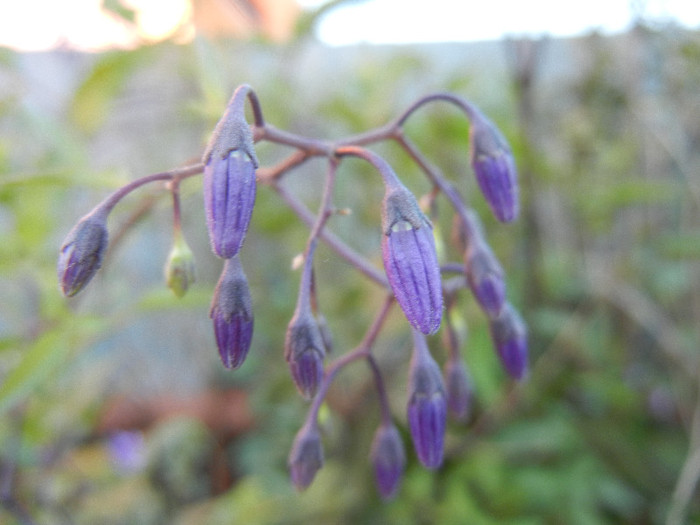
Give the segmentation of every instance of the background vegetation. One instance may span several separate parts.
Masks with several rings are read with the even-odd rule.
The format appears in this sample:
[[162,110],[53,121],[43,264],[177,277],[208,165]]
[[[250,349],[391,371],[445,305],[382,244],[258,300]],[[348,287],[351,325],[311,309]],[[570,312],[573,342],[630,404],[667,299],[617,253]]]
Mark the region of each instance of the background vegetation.
[[[700,521],[700,366],[698,321],[700,317],[700,34],[676,31],[657,32],[641,27],[622,37],[425,47],[324,49],[302,39],[286,47],[198,40],[188,45],[161,44],[98,55],[0,52],[0,523],[154,524],[159,523],[433,523],[510,524],[691,523]],[[368,459],[371,437],[379,418],[368,369],[352,366],[335,382],[323,423],[326,464],[307,493],[296,494],[288,480],[286,456],[306,409],[291,383],[282,354],[284,329],[293,310],[299,273],[289,269],[308,232],[270,191],[260,190],[243,258],[252,287],[257,326],[250,357],[242,370],[228,374],[219,363],[207,313],[220,262],[209,251],[197,178],[183,183],[184,230],[197,258],[198,282],[183,300],[176,300],[162,283],[162,268],[171,240],[169,198],[156,185],[123,202],[110,220],[112,248],[96,280],[75,299],[65,300],[56,288],[55,261],[60,242],[75,221],[113,189],[133,178],[180,165],[198,157],[233,88],[244,81],[256,87],[269,123],[312,136],[340,136],[383,124],[422,93],[449,89],[476,102],[506,131],[518,160],[524,197],[522,220],[507,228],[494,223],[475,189],[467,163],[468,126],[455,111],[440,106],[417,114],[407,131],[471,199],[508,274],[509,297],[530,324],[532,374],[527,384],[510,384],[493,355],[484,320],[468,296],[459,307],[468,335],[463,351],[474,378],[477,400],[469,424],[449,426],[446,465],[433,474],[420,467],[410,449],[405,422],[405,381],[410,341],[405,321],[395,314],[377,349],[382,368],[390,372],[392,402],[410,454],[404,485],[394,502],[380,503]],[[340,354],[357,343],[377,306],[377,291],[325,249],[317,267],[322,306]],[[353,215],[333,221],[332,229],[377,261],[380,186],[362,163],[344,164],[338,190]],[[286,184],[312,207],[317,201],[323,165],[311,164],[290,176]],[[379,149],[417,193],[429,190],[406,159],[389,147]],[[281,157],[281,151],[265,145],[258,152],[266,164]],[[438,335],[432,342],[437,356],[444,356]]]

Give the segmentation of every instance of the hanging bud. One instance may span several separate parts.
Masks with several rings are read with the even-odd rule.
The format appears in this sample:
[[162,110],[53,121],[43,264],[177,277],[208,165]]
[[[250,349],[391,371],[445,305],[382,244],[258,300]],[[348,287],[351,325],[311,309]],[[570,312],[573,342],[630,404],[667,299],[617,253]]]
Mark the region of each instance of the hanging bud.
[[295,314],[290,323],[287,330],[285,342],[285,357],[289,365],[293,379],[301,395],[308,400],[315,396],[323,377],[324,341],[318,326],[309,311]]
[[248,353],[252,338],[254,321],[252,309],[252,303],[247,280],[240,263],[239,257],[235,256],[226,261],[220,278],[215,290],[210,311],[210,316],[213,321],[215,336],[221,360],[226,368],[235,369],[242,365]]
[[490,320],[490,330],[492,339],[500,359],[507,373],[512,377],[518,380],[522,379],[526,376],[528,367],[528,350],[526,325],[518,313],[510,304],[506,303],[500,315],[496,318]]
[[445,379],[447,395],[447,405],[450,413],[454,419],[461,422],[465,422],[469,417],[471,410],[473,392],[472,383],[466,366],[459,356],[454,356],[449,359],[445,366]]
[[475,298],[484,312],[491,318],[497,317],[503,308],[506,295],[506,288],[502,268],[487,243],[482,239],[475,236],[470,239],[465,254],[465,267],[468,284]]
[[181,233],[176,233],[174,242],[164,269],[165,277],[167,285],[177,297],[183,297],[189,287],[195,280],[195,274],[194,257],[192,252]]
[[306,423],[298,432],[289,455],[288,462],[292,482],[299,491],[305,490],[312,482],[317,472],[322,466],[324,461],[321,440],[316,423]]
[[202,160],[204,164],[203,190],[206,219],[212,249],[217,256],[224,258],[233,257],[243,244],[247,232],[255,201],[256,192],[255,173],[258,163],[253,146],[253,138],[249,126],[245,120],[243,102],[247,91],[239,89],[234,94],[208,145]]
[[470,156],[471,164],[481,191],[497,219],[503,222],[513,221],[517,217],[519,210],[519,194],[516,169],[514,161],[509,145],[496,126],[478,111],[474,111],[471,117],[470,138]]
[[425,334],[434,334],[438,329],[441,322],[443,303],[440,269],[438,264],[434,239],[430,222],[420,210],[414,196],[403,186],[389,187],[383,202],[382,217],[383,236],[382,241],[382,253],[385,270],[393,292],[406,317],[412,326]]
[[108,233],[106,225],[107,213],[97,210],[82,218],[67,235],[60,249],[59,257],[57,265],[57,273],[60,286],[65,296],[75,296],[91,280],[101,265],[103,257],[108,245]]
[[447,408],[443,380],[438,366],[430,354],[424,336],[414,330],[414,340],[415,344],[410,366],[409,387],[408,420],[413,443],[418,457],[421,462],[426,468],[435,469],[441,465],[443,458]]
[[394,497],[398,490],[405,467],[405,452],[402,440],[396,427],[390,423],[383,423],[377,430],[374,437],[371,452],[371,458],[374,468],[378,491],[384,500],[388,500]]

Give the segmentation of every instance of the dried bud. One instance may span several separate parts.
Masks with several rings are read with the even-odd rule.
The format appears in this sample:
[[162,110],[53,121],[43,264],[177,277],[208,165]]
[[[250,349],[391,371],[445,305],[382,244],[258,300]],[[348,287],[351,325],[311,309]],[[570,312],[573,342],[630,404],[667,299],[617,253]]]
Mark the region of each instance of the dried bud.
[[166,284],[173,292],[178,297],[183,297],[189,287],[195,280],[195,270],[193,253],[189,247],[181,234],[176,234],[175,240],[164,269]]
[[220,356],[225,367],[235,369],[241,366],[247,356],[252,338],[254,322],[249,287],[239,259],[236,255],[235,257],[227,260],[214,293],[210,313],[213,323],[216,340]]
[[409,388],[408,419],[413,442],[418,458],[426,468],[435,469],[441,465],[443,458],[447,408],[443,380],[438,366],[430,354],[424,337],[414,331],[414,337],[415,345],[410,367]]
[[382,498],[388,500],[394,497],[399,487],[405,466],[405,451],[401,437],[395,426],[390,423],[384,423],[376,430],[371,451],[371,458],[374,468],[377,487]]
[[237,254],[243,243],[248,229],[254,206],[256,193],[255,171],[256,165],[253,159],[244,150],[235,149],[222,158],[216,155],[212,156],[209,162],[205,165],[203,182],[206,219],[212,249],[217,256],[224,258],[230,258]]
[[285,356],[290,368],[293,379],[301,395],[307,400],[312,398],[316,393],[323,377],[324,341],[316,321],[310,313],[295,314],[288,327],[285,342]]
[[502,222],[510,222],[517,217],[519,210],[519,194],[516,169],[514,161],[509,145],[498,129],[482,113],[474,112],[471,123],[470,134],[470,160],[480,188],[495,216]]
[[469,418],[473,394],[472,384],[465,363],[457,356],[448,360],[445,366],[445,379],[447,394],[447,406],[452,416],[458,421],[464,422]]
[[501,266],[486,242],[478,238],[471,238],[465,254],[465,263],[466,275],[469,286],[475,298],[485,313],[491,318],[497,317],[501,311],[505,302],[506,288]]
[[324,461],[323,452],[320,435],[316,423],[306,423],[299,431],[296,437],[289,455],[288,464],[292,481],[296,488],[300,491],[305,490],[312,482],[317,472],[322,466]]
[[401,186],[388,190],[383,203],[382,218],[383,233],[382,242],[382,253],[385,270],[393,292],[406,317],[413,327],[425,334],[435,333],[440,326],[443,306],[440,271],[431,224],[419,208],[415,198],[406,188]]
[[510,376],[519,380],[526,376],[528,365],[528,356],[527,333],[526,325],[518,313],[510,304],[506,302],[501,313],[497,318],[490,320],[490,328],[491,336],[501,361],[505,369]]
[[94,212],[84,217],[74,226],[65,239],[60,250],[57,268],[59,283],[64,295],[70,297],[78,293],[92,278],[100,267],[108,244],[108,233],[106,225],[106,213]]

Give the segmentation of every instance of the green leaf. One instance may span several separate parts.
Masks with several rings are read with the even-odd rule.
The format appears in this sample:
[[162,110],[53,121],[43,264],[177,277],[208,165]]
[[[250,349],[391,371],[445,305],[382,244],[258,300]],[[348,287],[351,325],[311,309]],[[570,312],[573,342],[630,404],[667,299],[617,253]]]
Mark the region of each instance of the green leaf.
[[136,67],[141,64],[147,54],[148,48],[140,48],[136,51],[122,52],[115,52],[107,54],[97,62],[92,71],[76,91],[71,108],[70,114],[77,127],[87,133],[94,133],[105,121],[110,112],[112,101],[122,90],[127,80]]
[[79,319],[70,319],[42,335],[32,344],[24,355],[19,365],[8,374],[0,386],[0,416],[22,399],[31,393],[33,389],[46,380],[55,371],[68,360],[71,353],[81,346],[81,342],[85,341],[89,336],[98,332],[103,325],[104,321],[83,318]]

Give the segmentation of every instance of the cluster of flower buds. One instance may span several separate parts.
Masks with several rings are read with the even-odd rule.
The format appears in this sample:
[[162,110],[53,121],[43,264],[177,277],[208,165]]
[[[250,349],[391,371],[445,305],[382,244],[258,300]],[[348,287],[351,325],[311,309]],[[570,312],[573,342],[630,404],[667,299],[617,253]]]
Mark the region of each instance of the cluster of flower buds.
[[[526,378],[528,365],[526,325],[507,299],[504,272],[488,244],[476,214],[466,205],[459,192],[431,165],[403,134],[402,124],[415,110],[431,101],[443,100],[461,108],[470,122],[470,162],[479,187],[497,220],[510,223],[518,216],[518,187],[514,161],[509,146],[497,128],[469,102],[452,94],[433,94],[420,99],[394,123],[362,135],[360,140],[326,142],[280,131],[264,122],[257,97],[247,84],[236,89],[198,165],[143,177],[118,190],[77,223],[60,249],[58,272],[61,289],[66,296],[76,295],[99,270],[108,242],[106,219],[119,200],[138,187],[149,182],[164,181],[173,194],[175,240],[165,270],[167,284],[178,297],[184,295],[194,279],[193,255],[182,235],[180,224],[179,182],[203,172],[204,211],[212,252],[223,260],[222,272],[213,294],[210,312],[219,353],[225,368],[236,369],[244,363],[253,339],[253,302],[240,257],[253,212],[257,186],[261,181],[273,188],[299,217],[312,227],[303,259],[298,300],[284,340],[284,353],[293,381],[302,397],[312,402],[306,420],[296,436],[288,461],[292,481],[301,491],[309,486],[324,462],[318,411],[336,374],[352,361],[367,360],[373,373],[382,417],[374,437],[370,455],[380,496],[386,500],[397,494],[406,463],[404,445],[389,407],[383,376],[371,351],[394,302],[401,308],[414,338],[409,370],[406,421],[418,460],[428,469],[436,469],[443,463],[448,414],[461,423],[470,417],[473,389],[467,366],[460,354],[461,341],[455,326],[454,297],[461,289],[468,288],[487,318],[492,341],[506,373],[518,380]],[[318,310],[313,262],[317,242],[324,242],[344,260],[387,292],[385,304],[358,347],[325,364],[332,344],[325,318]],[[381,249],[384,273],[324,229],[333,209],[333,185],[337,166],[346,155],[362,158],[374,166],[383,180],[385,192],[381,207]],[[458,234],[456,243],[464,258],[460,264],[439,261],[433,226],[416,199],[385,160],[363,146],[385,140],[396,140],[429,179],[437,194],[443,193],[454,209]],[[315,218],[277,184],[281,176],[311,157],[326,157],[330,166],[320,208]],[[253,143],[266,141],[296,148],[297,152],[277,165],[260,171]],[[444,331],[448,355],[442,371],[430,352],[428,338],[440,330],[444,316],[447,320]],[[458,272],[457,286],[447,286],[443,273]],[[245,103],[249,100],[255,119],[252,127],[245,119]]]

